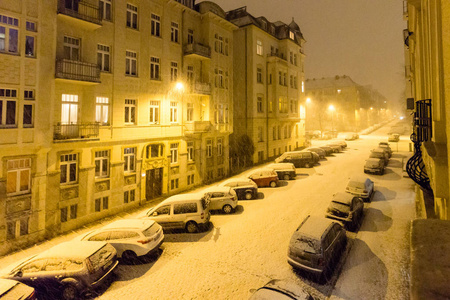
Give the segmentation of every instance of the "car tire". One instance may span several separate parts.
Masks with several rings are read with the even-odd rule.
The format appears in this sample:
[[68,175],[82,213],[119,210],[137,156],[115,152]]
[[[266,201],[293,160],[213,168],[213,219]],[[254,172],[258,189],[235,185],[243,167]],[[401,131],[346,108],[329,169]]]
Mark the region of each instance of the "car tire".
[[289,180],[290,178],[291,177],[287,174],[284,175],[284,180]]
[[270,187],[274,188],[277,187],[277,183],[275,181],[271,181],[270,183]]
[[189,221],[186,225],[185,228],[188,233],[194,233],[198,232],[198,225],[197,223],[193,221]]
[[250,192],[246,192],[245,195],[245,199],[247,200],[251,200],[253,198],[253,194]]
[[76,287],[75,283],[65,283],[62,288],[61,295],[62,299],[67,300],[71,300],[78,299],[79,297],[79,292],[77,286]]
[[233,212],[233,208],[228,204],[224,205],[222,209],[225,214],[229,214]]
[[130,250],[127,250],[123,252],[121,258],[122,256],[122,260],[126,263],[132,263],[136,261],[138,257],[136,253],[135,252]]

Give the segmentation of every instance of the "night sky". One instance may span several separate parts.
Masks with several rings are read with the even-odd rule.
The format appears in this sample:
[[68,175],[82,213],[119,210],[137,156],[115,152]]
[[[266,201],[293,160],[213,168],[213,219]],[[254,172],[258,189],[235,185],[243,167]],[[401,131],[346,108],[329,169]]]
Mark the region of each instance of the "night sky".
[[255,17],[264,16],[271,22],[279,20],[289,24],[293,17],[301,29],[306,41],[305,48],[306,57],[305,66],[305,78],[314,78],[331,77],[337,75],[348,75],[357,83],[363,85],[370,85],[390,100],[397,101],[404,101],[404,54],[402,30],[406,28],[406,23],[403,19],[403,5],[401,0],[280,0],[276,1],[262,0],[211,0],[219,5],[226,11],[247,5],[247,11]]

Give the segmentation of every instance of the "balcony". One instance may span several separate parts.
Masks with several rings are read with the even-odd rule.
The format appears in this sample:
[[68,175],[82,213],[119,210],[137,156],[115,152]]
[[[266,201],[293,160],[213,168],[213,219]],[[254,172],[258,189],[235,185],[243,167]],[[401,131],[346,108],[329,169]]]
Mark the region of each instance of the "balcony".
[[195,82],[195,83],[191,85],[191,94],[198,95],[210,95],[211,93],[211,87],[209,83],[199,82]]
[[204,59],[209,59],[211,58],[211,54],[210,47],[197,43],[192,43],[194,44],[189,44],[185,45],[184,51],[184,55],[187,56],[195,58]]
[[58,0],[58,16],[68,21],[73,23],[73,25],[84,26],[89,29],[94,30],[101,27],[101,16],[97,0],[97,4],[92,3],[87,0]]
[[195,122],[185,124],[185,134],[205,133],[211,130],[212,126],[211,122],[209,121],[193,121]]
[[284,53],[272,52],[268,54],[267,55],[269,62],[275,62],[279,61],[285,63],[287,63],[287,58],[282,54]]
[[97,139],[99,136],[99,123],[96,122],[94,123],[66,124],[62,124],[58,123],[59,124],[54,125],[54,135],[53,139],[56,141],[66,140],[81,139]]
[[60,79],[71,80],[79,81],[85,83],[90,83],[95,84],[100,83],[100,67],[96,64],[88,63],[79,61],[75,61],[64,59],[59,59],[56,63],[56,72],[55,76]]

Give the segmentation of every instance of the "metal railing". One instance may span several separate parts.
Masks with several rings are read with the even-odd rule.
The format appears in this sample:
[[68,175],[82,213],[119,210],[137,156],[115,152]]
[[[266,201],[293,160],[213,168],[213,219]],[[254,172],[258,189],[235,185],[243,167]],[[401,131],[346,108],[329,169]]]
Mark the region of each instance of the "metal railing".
[[203,45],[199,43],[191,43],[193,44],[189,44],[185,45],[184,54],[187,55],[191,54],[195,54],[209,58],[211,57],[211,53],[210,48],[211,47]]
[[96,64],[89,63],[64,59],[59,59],[56,63],[56,77],[59,78],[74,80],[94,82],[100,82],[100,67]]
[[100,11],[98,6],[92,3],[85,1],[72,0],[72,1],[63,0],[59,0],[58,5],[58,13],[59,13],[71,16],[75,18],[83,20],[97,24],[101,24],[101,16]]
[[191,123],[185,123],[185,129],[187,133],[196,133],[207,132],[211,130],[211,122],[209,121],[195,121]]
[[192,86],[192,92],[196,94],[210,95],[211,93],[211,87],[209,83],[197,82],[195,82]]
[[270,52],[270,53],[266,55],[269,57],[277,57],[283,60],[287,61],[287,57],[284,57],[283,53],[274,52]]
[[99,135],[99,123],[95,122],[91,123],[87,123],[67,124],[63,124],[59,123],[54,126],[54,140],[78,139],[82,139],[97,138]]
[[432,136],[432,122],[431,103],[431,99],[424,100],[420,100],[416,102],[416,111],[414,115],[414,122],[416,129],[417,138],[418,142],[430,141]]

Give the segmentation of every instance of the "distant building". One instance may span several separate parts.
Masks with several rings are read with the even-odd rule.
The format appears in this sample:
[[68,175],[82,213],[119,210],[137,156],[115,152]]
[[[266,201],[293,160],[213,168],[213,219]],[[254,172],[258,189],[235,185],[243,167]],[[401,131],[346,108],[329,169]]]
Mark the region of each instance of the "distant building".
[[304,61],[305,57],[303,46],[305,41],[298,25],[293,21],[288,25],[280,21],[273,23],[262,17],[255,18],[244,7],[227,12],[226,19],[239,27],[234,33],[234,89],[233,140],[238,140],[243,136],[248,136],[253,143],[255,151],[251,161],[255,163],[261,162],[279,155],[284,152],[304,146]]
[[404,29],[406,94],[410,111],[414,112],[413,119],[414,127],[412,138],[415,148],[414,154],[407,164],[408,175],[417,183],[416,193],[418,214],[422,217],[435,218],[446,220],[450,219],[449,169],[448,165],[450,152],[450,130],[449,109],[450,85],[448,81],[450,74],[450,33],[448,29],[450,25],[450,7],[446,1],[432,1],[428,0],[420,1],[406,0],[404,4],[403,18],[407,21],[407,29]]

